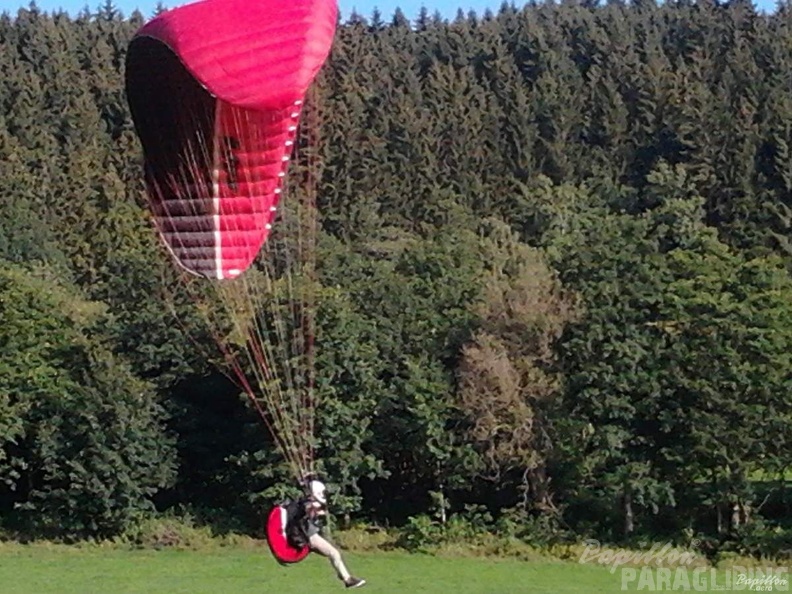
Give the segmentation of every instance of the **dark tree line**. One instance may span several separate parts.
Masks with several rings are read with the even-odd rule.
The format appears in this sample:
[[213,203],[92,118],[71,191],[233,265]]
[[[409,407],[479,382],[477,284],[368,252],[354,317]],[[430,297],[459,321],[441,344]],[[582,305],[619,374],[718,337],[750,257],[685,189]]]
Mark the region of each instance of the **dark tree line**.
[[[792,283],[789,277],[792,219],[792,13],[785,3],[769,16],[740,0],[731,2],[504,4],[496,14],[459,14],[451,22],[423,11],[413,23],[404,14],[353,16],[340,26],[329,65],[318,81],[321,232],[317,254],[323,296],[318,321],[319,450],[340,511],[368,521],[399,524],[421,513],[442,520],[482,505],[515,535],[528,539],[592,535],[609,538],[706,536],[712,544],[772,554],[790,547],[788,480],[792,457]],[[95,13],[43,13],[35,7],[0,16],[0,502],[0,526],[19,533],[74,537],[118,534],[152,510],[185,507],[210,518],[227,515],[253,530],[266,504],[283,492],[286,474],[265,432],[214,363],[211,346],[189,340],[183,328],[197,325],[190,301],[178,302],[179,324],[164,300],[172,275],[144,212],[140,155],[122,89],[126,46],[144,18],[121,15],[109,1]]]

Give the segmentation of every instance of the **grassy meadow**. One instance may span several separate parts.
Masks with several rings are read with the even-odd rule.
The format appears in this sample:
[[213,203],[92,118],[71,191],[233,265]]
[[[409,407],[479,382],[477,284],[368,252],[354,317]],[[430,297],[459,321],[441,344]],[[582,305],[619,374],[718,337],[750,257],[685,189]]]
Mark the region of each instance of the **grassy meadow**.
[[[5,594],[156,594],[320,594],[344,591],[326,560],[313,556],[301,564],[284,568],[276,564],[265,549],[247,546],[194,550],[126,550],[122,548],[79,547],[39,544],[34,545],[0,544],[0,593]],[[360,592],[396,594],[519,594],[523,593],[590,594],[651,590],[646,583],[641,587],[635,582],[622,591],[620,572],[611,573],[607,567],[546,559],[528,561],[449,557],[391,552],[346,554],[352,573],[365,577],[370,583]],[[693,587],[688,590],[711,591]]]
[[[266,551],[242,548],[205,551],[134,551],[111,549],[37,545],[29,546],[13,545],[0,548],[0,591],[4,594],[258,594],[271,592],[281,594],[319,594],[344,591],[326,560],[315,556],[298,565],[284,568],[275,563]],[[361,592],[397,594],[500,594],[540,592],[593,594],[620,591],[619,578],[602,567],[565,562],[446,558],[402,553],[347,554],[348,565],[355,574],[365,577],[369,583]]]

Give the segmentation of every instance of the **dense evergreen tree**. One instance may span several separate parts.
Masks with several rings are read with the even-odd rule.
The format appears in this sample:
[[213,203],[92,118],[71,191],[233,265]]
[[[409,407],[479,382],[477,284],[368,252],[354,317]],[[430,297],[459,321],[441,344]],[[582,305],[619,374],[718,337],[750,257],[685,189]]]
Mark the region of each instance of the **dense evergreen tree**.
[[0,496],[7,514],[13,509],[7,524],[29,528],[37,533],[66,537],[111,536],[140,519],[142,513],[151,509],[151,495],[170,484],[175,473],[171,439],[164,434],[164,413],[150,385],[134,376],[128,365],[111,352],[103,329],[108,316],[103,304],[84,300],[76,289],[60,285],[55,274],[45,268],[28,269],[6,263],[0,271],[0,312],[4,321],[0,333],[0,392],[4,411],[0,444],[0,467],[4,482]]

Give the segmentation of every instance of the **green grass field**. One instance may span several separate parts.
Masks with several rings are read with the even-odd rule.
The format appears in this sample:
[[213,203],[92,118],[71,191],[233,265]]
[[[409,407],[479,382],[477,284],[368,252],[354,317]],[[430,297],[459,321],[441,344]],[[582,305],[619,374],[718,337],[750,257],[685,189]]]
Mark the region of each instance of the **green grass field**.
[[[0,593],[5,594],[250,594],[320,594],[346,591],[335,578],[326,560],[313,556],[299,565],[283,568],[276,564],[265,550],[239,548],[198,551],[128,551],[117,549],[0,545]],[[622,591],[619,572],[612,574],[604,567],[571,562],[496,560],[476,558],[446,558],[400,553],[347,554],[348,565],[355,574],[365,577],[370,583],[360,592],[396,594],[483,594],[559,593],[580,594],[614,593]],[[634,586],[626,591],[639,591]]]

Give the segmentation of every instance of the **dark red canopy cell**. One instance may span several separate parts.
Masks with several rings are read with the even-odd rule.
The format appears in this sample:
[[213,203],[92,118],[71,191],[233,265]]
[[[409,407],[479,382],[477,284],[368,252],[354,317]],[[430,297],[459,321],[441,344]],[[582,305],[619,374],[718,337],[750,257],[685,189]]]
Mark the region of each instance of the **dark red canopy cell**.
[[306,93],[330,52],[337,19],[336,0],[206,0],[161,13],[141,28],[130,43],[126,65],[126,91],[135,127],[144,150],[146,189],[154,219],[161,236],[179,264],[192,273],[211,278],[223,279],[236,277],[251,265],[270,231],[276,212]]

